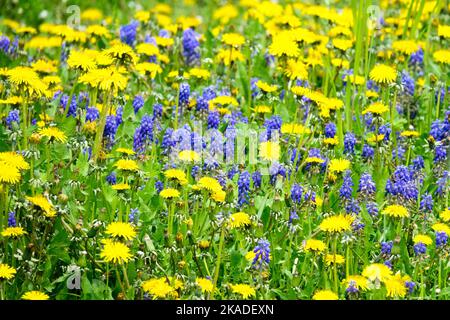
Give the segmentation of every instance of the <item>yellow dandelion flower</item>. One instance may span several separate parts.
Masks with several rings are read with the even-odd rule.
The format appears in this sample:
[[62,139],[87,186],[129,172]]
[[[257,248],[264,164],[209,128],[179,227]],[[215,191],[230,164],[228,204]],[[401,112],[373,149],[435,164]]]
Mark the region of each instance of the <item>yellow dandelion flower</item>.
[[387,296],[393,298],[398,297],[402,298],[406,295],[407,291],[407,288],[405,284],[405,279],[399,274],[401,273],[398,273],[394,276],[390,277],[384,281],[385,286],[387,291]]
[[339,300],[339,299],[338,295],[330,290],[318,290],[320,291],[316,291],[312,298],[312,300]]
[[107,226],[106,230],[106,234],[108,234],[114,237],[123,238],[127,240],[129,240],[133,239],[136,235],[136,231],[134,227],[131,224],[123,222],[112,222]]
[[31,197],[27,197],[25,198],[35,206],[40,208],[44,213],[44,215],[50,218],[55,217],[57,212],[55,210],[53,206],[47,198],[42,195],[38,195]]
[[130,185],[126,183],[119,183],[111,186],[113,190],[122,191],[131,189]]
[[373,115],[378,116],[389,111],[389,108],[385,105],[383,103],[377,102],[372,104],[369,107],[362,111],[363,116],[364,115],[368,113],[372,113]]
[[189,70],[189,76],[192,77],[205,80],[209,78],[210,78],[211,74],[209,70],[197,68],[193,68]]
[[350,65],[349,61],[348,60],[344,60],[339,58],[334,58],[330,60],[333,66],[345,69],[348,69]]
[[23,300],[49,300],[49,296],[46,294],[42,292],[38,291],[27,291],[29,292],[24,293],[21,298]]
[[90,134],[94,134],[96,131],[97,125],[96,121],[87,121],[83,126],[82,130],[87,133]]
[[114,166],[120,170],[129,171],[138,171],[139,169],[139,167],[136,161],[129,159],[119,159]]
[[421,243],[428,245],[432,244],[433,241],[432,241],[431,237],[430,237],[426,235],[418,234],[420,235],[416,235],[413,239],[414,244]]
[[156,298],[164,298],[168,296],[172,296],[175,292],[176,294],[175,289],[171,286],[169,284],[166,279],[167,278],[159,278],[155,279],[151,279],[144,282],[143,281],[142,287],[144,291],[150,294]]
[[420,135],[419,132],[416,131],[406,130],[400,133],[402,134],[399,134],[403,137],[408,137],[406,138],[414,137],[418,137]]
[[23,26],[18,28],[14,31],[18,34],[36,34],[37,32],[37,30],[35,28],[27,26]]
[[305,159],[305,162],[308,163],[314,163],[321,164],[325,162],[325,160],[317,157],[309,157]]
[[272,112],[272,108],[269,106],[265,105],[261,105],[259,106],[255,106],[254,111],[257,113],[270,113]]
[[198,278],[196,279],[196,283],[201,289],[201,291],[205,293],[205,292],[208,293],[212,292],[213,288],[213,284],[211,280],[210,279],[202,278]]
[[[48,86],[51,85],[57,85],[61,84],[61,78],[59,76],[49,75],[42,78],[43,82],[47,84]],[[60,87],[55,87],[55,89],[58,88]]]
[[155,40],[158,46],[165,47],[169,47],[173,45],[174,43],[174,39],[172,38],[167,38],[163,37],[155,36]]
[[4,229],[1,233],[2,236],[7,238],[11,237],[12,238],[17,238],[23,235],[27,234],[27,232],[21,227],[9,227],[5,229]]
[[13,278],[16,273],[16,269],[13,268],[6,264],[0,264],[0,280],[4,279],[9,280]]
[[254,288],[246,284],[235,284],[237,285],[230,284],[230,286],[232,290],[233,293],[236,293],[241,295],[243,299],[247,299],[250,297],[254,297],[256,294],[256,292]]
[[178,181],[180,185],[184,185],[188,182],[186,174],[182,170],[176,169],[169,169],[165,171],[164,174],[168,179],[173,179]]
[[345,77],[345,81],[348,81],[353,84],[358,85],[363,85],[365,82],[365,78],[361,76],[355,75],[348,75]]
[[11,96],[5,99],[0,100],[0,104],[5,104],[18,105],[23,103],[23,98],[18,96]]
[[229,96],[225,96],[221,95],[222,96],[218,96],[210,100],[210,107],[213,106],[219,105],[223,106],[228,105],[237,106],[239,105],[237,101],[234,97]]
[[192,150],[183,150],[178,154],[178,158],[182,161],[187,162],[196,162],[200,160],[200,155],[196,152]]
[[127,148],[117,148],[116,151],[120,153],[122,153],[128,155],[134,155],[135,153],[135,151],[131,149]]
[[67,60],[67,65],[68,65],[70,69],[77,69],[83,71],[87,71],[95,69],[97,66],[95,59],[89,54],[87,52],[72,50]]
[[308,71],[306,65],[302,62],[298,60],[292,59],[288,59],[286,65],[286,67],[284,71],[284,74],[292,80],[296,79],[303,80],[307,80],[308,78]]
[[248,261],[253,261],[256,256],[256,253],[254,251],[250,251],[245,254],[245,259]]
[[297,134],[295,135],[302,134],[310,134],[311,132],[311,130],[310,129],[305,127],[304,125],[295,123],[283,123],[281,127],[281,133],[286,134]]
[[37,60],[38,61],[33,62],[31,66],[34,71],[44,73],[52,73],[57,72],[57,67],[56,67],[54,62],[41,59]]
[[25,49],[39,49],[50,48],[61,47],[62,43],[62,38],[58,36],[54,37],[37,36],[30,39],[30,40],[25,43]]
[[199,248],[204,249],[206,249],[210,247],[210,242],[206,240],[200,240],[198,243]]
[[235,49],[230,51],[231,50],[225,49],[219,49],[219,50],[215,58],[218,63],[222,63],[226,66],[229,66],[232,62],[241,61],[245,61],[245,57],[239,50]]
[[115,264],[120,264],[128,262],[132,257],[130,250],[126,245],[120,242],[108,241],[110,242],[105,243],[103,248],[100,254],[100,256],[104,261],[109,263],[111,262]]
[[345,103],[341,100],[337,98],[329,98],[322,96],[321,98],[320,95],[316,93],[316,96],[319,98],[315,100],[321,107],[325,107],[331,110],[339,110],[343,108],[344,104]]
[[401,218],[408,217],[409,215],[407,208],[401,205],[399,205],[393,204],[395,205],[390,205],[388,206],[381,212],[382,214],[397,218]]
[[213,19],[215,20],[219,20],[221,25],[225,25],[226,24],[232,19],[238,16],[238,10],[235,5],[229,4],[225,4],[227,5],[222,6],[214,11],[213,15]]
[[450,208],[446,208],[445,210],[441,212],[439,216],[440,216],[441,219],[445,222],[446,222],[450,221]]
[[353,47],[353,41],[348,39],[344,39],[336,38],[332,40],[332,43],[334,47],[343,51],[345,51]]
[[325,218],[320,224],[319,227],[322,231],[330,233],[339,233],[351,230],[352,224],[355,218],[349,215],[338,214],[340,215],[336,215]]
[[0,162],[3,162],[7,164],[20,170],[25,170],[30,168],[29,164],[25,161],[24,157],[20,154],[15,152],[0,152]]
[[197,185],[202,189],[205,189],[211,191],[211,192],[215,192],[219,190],[222,190],[222,187],[217,179],[210,177],[203,177],[198,181]]
[[8,81],[20,90],[24,90],[26,92],[30,95],[35,95],[39,97],[45,95],[47,91],[47,85],[40,79],[38,75],[32,68],[19,66],[12,69],[7,70],[6,74],[8,77]]
[[269,53],[277,57],[280,57],[284,55],[288,57],[296,57],[300,55],[300,50],[297,43],[294,38],[293,35],[287,32],[282,32],[273,37],[272,43],[269,47]]
[[380,142],[384,140],[385,136],[384,134],[379,134],[377,135],[373,134],[367,138],[367,141],[370,143],[375,143]]
[[280,145],[276,142],[266,141],[268,142],[262,142],[259,146],[259,153],[260,157],[264,160],[273,161],[277,161],[280,157]]
[[297,86],[293,86],[291,89],[291,90],[295,95],[300,96],[305,96],[309,98],[312,94],[312,93],[311,89],[305,87]]
[[0,184],[4,183],[13,184],[17,183],[21,180],[21,175],[19,171],[16,167],[12,166],[9,164],[0,160]]
[[432,229],[437,232],[443,232],[450,236],[450,227],[448,225],[441,223],[436,223],[432,225]]
[[122,63],[126,63],[135,64],[138,59],[132,48],[126,44],[119,42],[109,48],[104,50],[104,53],[112,59],[116,61],[120,61]]
[[366,290],[369,288],[370,284],[369,280],[363,276],[359,275],[351,275],[347,277],[347,278],[343,280],[344,285],[347,287],[351,285],[352,285],[358,289],[361,290]]
[[86,33],[92,36],[101,37],[108,39],[111,37],[109,30],[105,27],[100,25],[91,25],[86,28]]
[[240,46],[245,43],[245,38],[241,35],[237,33],[227,33],[222,35],[222,43],[227,44],[225,45],[236,46],[234,47]]
[[450,64],[450,50],[438,50],[433,53],[433,57],[435,61],[444,64]]
[[229,222],[230,226],[232,229],[247,226],[251,224],[251,222],[250,218],[248,214],[243,212],[239,212],[232,214],[229,219]]
[[159,65],[155,63],[143,62],[144,63],[140,63],[136,64],[135,68],[140,74],[145,75],[148,73],[150,76],[150,78],[154,79],[157,75],[162,73],[163,70],[160,65]]
[[450,25],[439,25],[438,28],[438,36],[446,38],[450,38]]
[[379,96],[379,94],[375,91],[371,90],[367,90],[366,93],[366,97],[369,98],[378,98]]
[[344,172],[350,168],[350,161],[346,159],[332,159],[329,164],[329,171],[332,173],[340,173]]
[[214,191],[211,195],[211,197],[214,201],[219,202],[224,202],[226,197],[226,192],[222,190],[216,190],[218,191]]
[[140,10],[135,13],[134,18],[141,22],[147,22],[150,18],[150,12],[148,11]]
[[94,88],[97,88],[103,91],[112,91],[116,94],[119,90],[123,90],[126,88],[128,81],[128,77],[124,76],[119,70],[113,67],[101,69],[94,69],[90,70],[78,78],[80,83],[87,84]]
[[397,77],[397,71],[393,68],[389,66],[382,64],[378,64],[371,70],[369,75],[371,80],[375,81],[376,83],[385,84],[389,84],[395,82],[395,81]]
[[419,45],[416,41],[410,40],[397,40],[392,43],[392,49],[396,51],[407,55],[411,55],[413,53],[418,51],[419,49]]
[[323,140],[324,144],[332,146],[335,146],[339,144],[339,141],[337,137],[331,137],[333,138],[329,137],[331,138],[326,138]]
[[327,265],[336,264],[344,264],[345,262],[345,258],[341,255],[338,254],[334,255],[327,254],[325,258],[325,261]]
[[316,196],[314,200],[312,199],[309,201],[318,207],[321,207],[323,203],[323,199],[319,196],[316,195]]
[[169,199],[178,198],[180,196],[180,192],[177,190],[172,188],[169,188],[165,189],[160,192],[160,196],[164,198],[165,199]]
[[313,239],[309,239],[305,241],[304,242],[304,248],[305,252],[313,252],[318,253],[323,252],[326,248],[326,246],[324,242],[320,240]]
[[82,20],[86,20],[93,21],[100,20],[104,17],[103,16],[102,12],[98,9],[92,8],[88,8],[90,9],[83,10],[81,14],[81,18]]
[[139,54],[143,54],[149,56],[154,56],[159,54],[159,50],[158,47],[152,44],[148,43],[141,43],[136,46],[136,52]]
[[385,265],[380,263],[374,263],[364,268],[362,275],[364,277],[371,281],[375,281],[375,280],[383,282],[390,278],[392,276],[392,272],[390,268]]
[[259,80],[256,82],[256,86],[263,91],[269,93],[275,92],[277,90],[277,86],[275,85],[270,85],[267,83],[260,80]]
[[64,143],[67,141],[67,137],[64,132],[59,129],[55,127],[47,127],[39,129],[38,134],[45,137],[49,138],[51,141],[54,140],[59,142]]

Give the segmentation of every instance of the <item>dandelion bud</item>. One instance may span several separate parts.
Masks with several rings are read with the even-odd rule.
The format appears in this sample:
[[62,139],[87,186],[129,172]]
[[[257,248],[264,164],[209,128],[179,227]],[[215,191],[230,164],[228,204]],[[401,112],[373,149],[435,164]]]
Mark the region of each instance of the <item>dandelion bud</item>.
[[34,133],[30,136],[29,141],[34,144],[38,144],[41,140],[42,136],[36,133]]
[[118,293],[116,300],[124,300],[124,295],[121,291],[120,293]]

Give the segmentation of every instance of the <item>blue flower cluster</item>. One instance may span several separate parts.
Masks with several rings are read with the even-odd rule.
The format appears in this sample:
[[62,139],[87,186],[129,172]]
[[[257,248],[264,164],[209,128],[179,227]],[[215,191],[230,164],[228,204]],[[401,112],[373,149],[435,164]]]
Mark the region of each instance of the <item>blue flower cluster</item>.
[[183,46],[183,56],[185,59],[186,64],[190,66],[198,64],[200,61],[200,50],[198,38],[198,35],[193,29],[189,28],[185,30],[184,29],[182,42]]

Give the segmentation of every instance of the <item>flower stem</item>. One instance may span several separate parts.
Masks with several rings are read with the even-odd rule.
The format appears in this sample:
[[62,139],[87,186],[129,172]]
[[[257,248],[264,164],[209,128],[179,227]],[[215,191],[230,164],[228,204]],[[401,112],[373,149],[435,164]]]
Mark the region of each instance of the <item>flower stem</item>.
[[126,300],[129,298],[127,298],[127,294],[126,292],[123,284],[120,278],[120,274],[117,268],[115,268],[116,272],[117,279],[122,290],[122,294],[123,293]]
[[338,291],[338,283],[337,268],[337,264],[335,260],[337,251],[337,236],[335,236],[333,243],[333,260],[334,258],[333,269],[334,287],[335,292],[337,295]]
[[171,202],[169,210],[168,219],[168,233],[169,239],[171,238],[173,231],[173,218],[175,211],[175,203],[173,202]]
[[22,104],[22,130],[23,140],[22,149],[25,150],[27,149],[27,145],[28,141],[27,136],[27,128],[28,108],[26,99],[25,98]]
[[96,131],[95,141],[92,154],[93,154],[93,158],[94,162],[96,162],[98,158],[100,152],[103,135],[104,130],[106,123],[106,119],[108,114],[109,108],[110,96],[106,91],[104,94],[104,103],[101,114],[100,119],[100,121]]
[[212,299],[214,299],[214,293],[216,288],[219,275],[220,268],[222,255],[223,247],[224,243],[225,231],[225,225],[222,225],[221,230],[220,238],[219,243],[219,251],[218,253],[216,266],[214,274],[213,286],[212,295]]

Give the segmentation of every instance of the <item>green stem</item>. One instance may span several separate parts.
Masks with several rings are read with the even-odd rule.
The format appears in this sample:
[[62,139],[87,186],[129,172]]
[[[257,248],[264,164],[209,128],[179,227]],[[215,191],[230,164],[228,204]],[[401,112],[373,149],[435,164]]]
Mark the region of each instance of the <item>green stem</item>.
[[63,114],[63,119],[65,119],[66,118],[71,104],[73,99],[74,93],[76,86],[76,81],[72,87],[70,94],[70,97],[66,105],[66,107]]
[[169,240],[172,236],[173,230],[173,219],[175,211],[175,203],[173,202],[171,202],[169,210],[168,219],[168,232]]
[[50,142],[49,142],[45,144],[45,148],[46,160],[46,173],[48,181],[50,181],[50,171],[51,166],[50,161],[50,155],[49,146]]
[[[334,285],[335,293],[338,294],[338,282],[337,269],[337,265],[336,261],[334,261],[333,266],[333,271]],[[337,236],[335,236],[333,243],[333,255],[334,255],[333,259],[335,259],[337,251]]]
[[117,268],[115,268],[116,272],[117,279],[121,288],[122,292],[123,293],[126,300],[128,299],[127,296],[127,292],[126,292],[123,284],[120,278],[120,274]]
[[129,279],[128,278],[126,269],[124,264],[122,264],[122,269],[125,281],[127,287],[127,291],[130,287]]
[[225,234],[225,223],[221,228],[220,240],[219,241],[219,251],[218,253],[216,266],[214,274],[213,286],[212,295],[212,299],[214,299],[214,293],[216,288],[219,275],[220,268],[221,264],[222,254],[224,242]]
[[28,108],[26,99],[25,98],[22,104],[22,130],[23,140],[22,149],[25,150],[26,150],[28,146],[27,129],[27,128]]
[[110,95],[106,92],[104,94],[104,102],[100,118],[100,121],[96,131],[95,141],[93,149],[93,161],[96,162],[98,158],[101,149],[101,145],[103,138],[103,134],[106,123],[106,119],[108,114],[109,108],[110,99]]
[[173,123],[174,130],[177,130],[178,124],[179,106],[179,101],[180,93],[181,83],[178,83],[178,91],[176,101],[176,107],[175,112],[174,125]]

